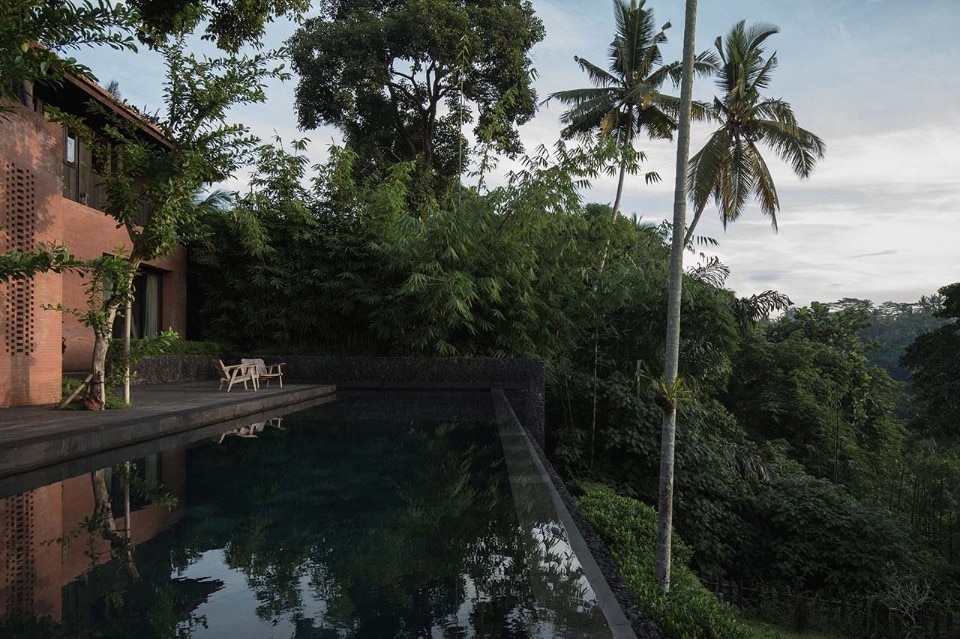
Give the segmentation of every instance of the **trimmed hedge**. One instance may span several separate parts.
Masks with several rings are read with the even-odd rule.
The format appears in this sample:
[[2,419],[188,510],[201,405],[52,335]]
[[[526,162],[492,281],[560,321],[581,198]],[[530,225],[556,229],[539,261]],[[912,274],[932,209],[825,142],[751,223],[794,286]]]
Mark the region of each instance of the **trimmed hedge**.
[[[181,340],[177,339],[170,342],[163,350],[163,355],[206,355],[215,356],[224,352],[224,348],[218,342],[192,341]],[[108,359],[112,357],[121,357],[123,352],[123,339],[113,339],[110,344],[108,354]],[[131,350],[136,350],[138,345],[145,340],[131,339]]]
[[636,500],[619,495],[608,487],[598,484],[583,485],[586,494],[576,499],[578,507],[602,540],[640,603],[653,620],[663,639],[765,639],[777,635],[759,632],[739,622],[733,607],[719,602],[711,592],[704,587],[688,566],[691,552],[678,537],[674,534],[671,589],[667,595],[662,594],[655,579],[654,562],[656,543],[657,515],[654,509]]

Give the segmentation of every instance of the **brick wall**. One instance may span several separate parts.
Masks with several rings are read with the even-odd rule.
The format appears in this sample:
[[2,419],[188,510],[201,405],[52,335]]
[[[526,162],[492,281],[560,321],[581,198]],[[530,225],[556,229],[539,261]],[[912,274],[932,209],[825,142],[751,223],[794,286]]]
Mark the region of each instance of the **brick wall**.
[[[95,258],[123,246],[129,252],[130,242],[125,229],[117,228],[116,222],[102,213],[61,196],[63,137],[61,128],[30,109],[17,107],[15,112],[0,120],[0,226],[0,252],[11,250],[31,250],[41,243],[62,243],[79,258]],[[22,282],[0,284],[0,407],[53,403],[60,397],[61,371],[89,371],[94,335],[73,316],[42,309],[44,305],[62,304],[68,308],[87,308],[83,277],[75,273],[47,273]],[[178,249],[174,254],[148,264],[163,272],[162,328],[172,328],[185,336],[186,324],[186,250]]]
[[[63,220],[64,242],[73,254],[82,259],[92,259],[107,253],[115,253],[121,245],[127,253],[131,251],[131,244],[125,228],[117,228],[117,222],[101,212],[64,198],[59,198],[59,208]],[[162,328],[172,328],[184,336],[186,328],[186,251],[181,248],[171,255],[147,264],[163,272]],[[94,339],[92,331],[72,316],[65,316],[62,320],[66,349],[63,355],[63,371],[89,371]],[[85,280],[78,274],[68,273],[63,275],[63,305],[69,308],[86,308]]]
[[[50,243],[63,240],[63,227],[55,204],[60,200],[59,163],[62,143],[59,126],[48,122],[39,114],[21,107],[16,113],[0,120],[0,226],[0,251],[16,250],[29,251],[41,243]],[[44,304],[58,304],[61,300],[61,277],[56,274],[43,274],[26,281],[0,284],[0,406],[39,404],[56,401],[60,394],[61,346],[61,314],[41,309]]]

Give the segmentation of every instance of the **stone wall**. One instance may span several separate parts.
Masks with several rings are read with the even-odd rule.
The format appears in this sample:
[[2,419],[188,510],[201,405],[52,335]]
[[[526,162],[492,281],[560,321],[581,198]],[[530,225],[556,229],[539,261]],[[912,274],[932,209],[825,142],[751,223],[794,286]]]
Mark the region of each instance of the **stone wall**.
[[159,357],[146,358],[135,365],[131,381],[133,385],[160,384],[191,381],[212,380],[218,379],[210,355],[164,355]]
[[381,388],[421,390],[428,389],[466,390],[484,388],[502,389],[513,407],[520,421],[542,445],[544,440],[544,365],[542,361],[530,359],[496,358],[334,357],[293,356],[285,358],[287,375],[293,381],[335,384],[340,390]]

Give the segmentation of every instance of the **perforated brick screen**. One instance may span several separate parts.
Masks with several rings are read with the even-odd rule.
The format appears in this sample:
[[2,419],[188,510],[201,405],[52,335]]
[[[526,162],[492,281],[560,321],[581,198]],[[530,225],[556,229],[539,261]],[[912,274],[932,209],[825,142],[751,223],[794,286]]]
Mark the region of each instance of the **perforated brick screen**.
[[[0,221],[5,228],[1,232],[6,234],[6,250],[28,252],[35,248],[35,180],[31,171],[18,167],[12,163],[7,163],[5,167],[3,217]],[[30,355],[34,350],[34,282],[30,279],[7,282],[4,298],[4,345],[6,353],[14,355]]]

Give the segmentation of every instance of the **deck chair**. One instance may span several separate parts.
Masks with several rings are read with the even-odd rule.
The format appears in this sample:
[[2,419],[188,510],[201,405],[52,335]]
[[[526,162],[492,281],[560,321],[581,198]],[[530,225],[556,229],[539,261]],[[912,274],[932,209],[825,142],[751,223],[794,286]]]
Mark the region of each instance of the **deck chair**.
[[266,380],[268,387],[271,380],[275,378],[278,379],[280,388],[283,388],[282,377],[283,376],[282,367],[286,364],[282,363],[266,365],[263,359],[257,358],[255,359],[241,359],[241,363],[247,365],[254,366],[258,380]]
[[247,381],[252,382],[254,391],[258,389],[258,384],[256,371],[255,367],[248,364],[230,365],[225,365],[219,358],[212,361],[219,375],[219,385],[218,390],[222,390],[224,385],[227,384],[227,392],[229,392],[235,383],[242,382],[245,390],[248,390]]

